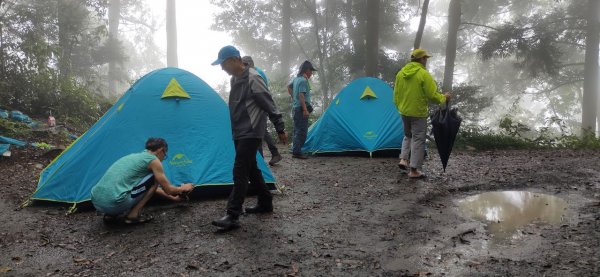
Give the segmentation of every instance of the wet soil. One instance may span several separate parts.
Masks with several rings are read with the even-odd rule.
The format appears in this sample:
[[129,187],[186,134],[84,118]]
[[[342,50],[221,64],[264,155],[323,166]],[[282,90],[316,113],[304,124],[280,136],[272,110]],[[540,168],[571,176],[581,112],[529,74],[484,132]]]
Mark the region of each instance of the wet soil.
[[[267,215],[248,215],[241,218],[242,228],[226,233],[216,232],[210,221],[224,215],[225,198],[194,200],[181,204],[154,203],[145,211],[155,217],[154,222],[134,227],[110,227],[103,224],[100,216],[90,209],[66,216],[68,206],[39,204],[19,210],[19,204],[34,192],[39,172],[50,160],[37,150],[17,148],[10,159],[0,160],[0,188],[0,275],[19,276],[327,276],[600,276],[600,151],[582,150],[462,152],[453,153],[446,173],[442,172],[438,157],[434,154],[426,161],[425,168],[430,178],[423,180],[410,180],[398,170],[396,158],[339,157],[313,157],[307,160],[298,160],[285,153],[283,161],[271,169],[287,190],[274,198],[275,213]],[[549,194],[566,201],[568,207],[558,224],[528,224],[517,229],[518,235],[505,240],[498,240],[485,228],[488,223],[471,218],[459,210],[460,200],[485,192],[508,190]],[[247,203],[254,204],[254,197],[249,197]]]

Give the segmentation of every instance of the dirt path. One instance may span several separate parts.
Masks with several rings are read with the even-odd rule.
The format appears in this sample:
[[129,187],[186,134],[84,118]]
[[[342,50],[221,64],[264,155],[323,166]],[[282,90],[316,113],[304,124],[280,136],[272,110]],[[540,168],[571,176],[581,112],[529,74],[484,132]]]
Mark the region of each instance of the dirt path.
[[[152,223],[132,228],[104,227],[100,217],[90,210],[65,217],[66,206],[37,205],[16,211],[18,204],[34,190],[40,168],[49,162],[33,151],[14,151],[12,160],[0,160],[0,186],[4,191],[0,198],[0,271],[9,276],[137,276],[142,275],[225,276],[416,276],[429,274],[435,276],[600,276],[600,151],[545,151],[457,152],[451,159],[447,173],[442,175],[437,155],[426,161],[430,178],[423,181],[411,181],[398,171],[395,158],[317,157],[306,160],[292,160],[288,154],[272,171],[287,188],[284,194],[275,196],[275,213],[271,215],[252,215],[241,217],[243,228],[227,233],[216,233],[210,221],[223,215],[225,199],[199,200],[177,205],[152,205],[147,211],[156,217]],[[458,209],[458,200],[483,192],[499,190],[522,190],[550,194],[566,200],[569,206],[562,223],[557,225],[529,225],[521,229],[514,240],[495,240],[485,229],[485,224],[466,217]]]

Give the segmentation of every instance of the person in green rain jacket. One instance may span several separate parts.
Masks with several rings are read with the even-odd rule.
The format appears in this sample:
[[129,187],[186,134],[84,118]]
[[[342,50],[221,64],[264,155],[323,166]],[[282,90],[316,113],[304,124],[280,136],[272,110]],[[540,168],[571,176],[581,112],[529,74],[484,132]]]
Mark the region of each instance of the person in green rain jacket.
[[402,117],[405,136],[403,140],[400,158],[399,167],[404,170],[410,169],[408,174],[409,178],[422,178],[426,177],[421,170],[424,159],[427,124],[427,118],[429,111],[429,103],[442,104],[451,98],[449,93],[442,94],[438,92],[436,83],[426,69],[427,60],[430,56],[424,49],[415,49],[411,55],[411,62],[401,69],[396,76],[394,91],[394,103]]

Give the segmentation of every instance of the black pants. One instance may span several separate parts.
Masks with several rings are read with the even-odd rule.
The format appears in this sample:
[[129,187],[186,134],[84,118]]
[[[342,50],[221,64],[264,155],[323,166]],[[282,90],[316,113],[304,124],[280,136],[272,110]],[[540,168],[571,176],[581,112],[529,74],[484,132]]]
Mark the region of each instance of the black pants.
[[[265,130],[265,134],[263,140],[267,145],[272,157],[275,156],[279,155],[278,149],[271,135],[268,131],[269,130]],[[262,141],[259,147],[259,149],[260,154],[264,157]]]
[[227,213],[233,216],[239,216],[242,212],[243,203],[248,189],[248,183],[257,190],[258,204],[261,205],[272,205],[272,196],[268,189],[261,172],[257,165],[256,154],[261,143],[261,139],[241,139],[234,142],[236,153],[233,171],[233,180],[234,182],[233,189],[229,197],[227,207]]

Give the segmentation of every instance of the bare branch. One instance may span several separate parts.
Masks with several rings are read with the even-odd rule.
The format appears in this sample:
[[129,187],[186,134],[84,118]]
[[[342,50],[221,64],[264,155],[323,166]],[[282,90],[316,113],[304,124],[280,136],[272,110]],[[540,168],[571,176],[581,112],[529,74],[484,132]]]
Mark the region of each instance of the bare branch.
[[461,25],[470,25],[474,26],[487,28],[490,29],[497,31],[501,31],[500,30],[494,27],[493,27],[486,25],[476,23],[468,22],[461,22]]
[[585,64],[586,63],[580,62],[582,63],[574,63],[562,64],[558,66],[561,68],[573,66],[581,66]]
[[546,93],[554,91],[564,86],[574,84],[580,82],[581,82],[585,79],[580,78],[582,79],[576,79],[559,84],[549,89],[542,90],[540,91],[528,93],[526,92],[523,93],[526,94],[537,95]]

